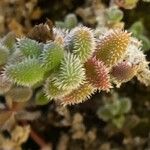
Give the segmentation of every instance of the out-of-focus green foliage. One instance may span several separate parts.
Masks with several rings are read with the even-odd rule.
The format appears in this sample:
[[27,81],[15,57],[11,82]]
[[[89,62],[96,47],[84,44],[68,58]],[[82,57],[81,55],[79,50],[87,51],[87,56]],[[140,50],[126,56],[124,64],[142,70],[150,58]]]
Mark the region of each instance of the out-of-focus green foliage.
[[55,23],[56,27],[61,28],[71,29],[75,27],[76,25],[77,27],[78,22],[77,18],[75,14],[69,14],[65,17],[64,21],[56,21]]
[[138,21],[136,22],[131,26],[129,30],[133,33],[133,37],[134,36],[141,40],[143,45],[143,49],[144,51],[148,51],[150,48],[150,40],[146,35],[146,28],[145,30],[144,25],[142,21]]
[[127,98],[121,98],[123,97],[119,98],[118,96],[114,96],[112,100],[107,102],[107,98],[105,101],[105,102],[104,106],[102,106],[98,109],[97,114],[99,118],[107,122],[111,122],[113,124],[118,128],[121,128],[124,124],[125,120],[125,116],[131,109],[131,100]]

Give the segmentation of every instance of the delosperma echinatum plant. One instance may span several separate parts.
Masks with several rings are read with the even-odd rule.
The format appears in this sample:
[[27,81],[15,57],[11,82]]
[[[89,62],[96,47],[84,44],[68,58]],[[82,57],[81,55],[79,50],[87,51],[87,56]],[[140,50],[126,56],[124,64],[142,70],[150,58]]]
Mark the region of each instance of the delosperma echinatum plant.
[[[138,40],[132,37],[130,33],[121,29],[112,29],[108,30],[103,34],[98,35],[100,36],[95,35],[95,31],[85,26],[77,26],[70,30],[53,27],[51,28],[46,24],[42,24],[33,29],[44,27],[43,28],[48,34],[52,33],[51,38],[50,37],[42,41],[38,40],[32,36],[17,38],[14,37],[10,34],[1,39],[0,48],[0,94],[4,95],[6,98],[13,99],[13,101],[25,101],[35,99],[34,103],[44,105],[53,100],[65,106],[80,103],[90,98],[91,95],[97,91],[104,91],[109,92],[115,85],[118,87],[123,83],[129,81],[135,76],[142,82],[147,85],[150,84],[148,77],[150,73],[148,66],[148,62],[146,61],[145,56],[140,49],[141,44]],[[21,94],[19,99],[19,92]]]

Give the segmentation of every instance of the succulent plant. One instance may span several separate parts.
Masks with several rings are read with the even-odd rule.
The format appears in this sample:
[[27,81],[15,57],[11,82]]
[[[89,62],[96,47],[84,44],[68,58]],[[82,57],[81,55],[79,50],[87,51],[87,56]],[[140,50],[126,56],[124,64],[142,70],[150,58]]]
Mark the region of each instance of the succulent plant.
[[96,88],[100,90],[109,91],[111,87],[109,72],[108,68],[106,67],[102,61],[96,60],[96,58],[94,57],[90,59],[85,63],[86,73],[86,77],[88,82],[90,83]]
[[1,43],[11,50],[12,48],[13,50],[13,47],[16,41],[16,38],[15,33],[11,32],[9,33],[5,36],[2,38]]
[[58,74],[55,78],[54,82],[54,86],[55,84],[59,89],[63,89],[65,90],[70,89],[74,89],[78,87],[84,82],[85,78],[85,68],[84,70],[83,65],[78,57],[70,53],[69,53],[65,55],[63,60],[62,60]]
[[[131,37],[130,33],[127,32],[120,29],[115,29],[107,30],[107,32],[99,37],[95,36],[95,31],[85,26],[77,26],[72,29],[67,30],[49,26],[45,24],[38,25],[34,29],[38,35],[41,34],[41,29],[52,33],[44,35],[45,33],[41,36],[48,37],[43,40],[32,33],[28,34],[28,37],[21,38],[10,42],[11,47],[6,45],[10,38],[3,38],[3,44],[1,44],[1,48],[0,59],[2,56],[1,70],[0,75],[1,81],[0,90],[0,94],[4,95],[8,99],[16,99],[12,101],[21,101],[29,100],[32,96],[36,105],[44,105],[53,100],[58,102],[65,106],[68,105],[80,103],[90,98],[91,95],[96,91],[104,91],[109,92],[114,82],[119,85],[130,80],[135,76],[141,81],[146,84],[145,81],[149,79],[144,78],[142,73],[147,69],[148,71],[148,63],[142,51],[140,51],[139,45],[139,41]],[[26,98],[22,97],[25,93]],[[22,95],[19,99],[19,93]],[[69,15],[67,19],[71,19]],[[118,120],[122,120],[119,117]]]
[[53,99],[57,100],[58,99],[61,97],[62,97],[70,92],[70,90],[65,90],[56,86],[54,82],[54,79],[49,79],[49,77],[46,81],[46,82],[44,86],[44,90],[46,95],[48,99],[52,100]]
[[71,29],[77,26],[78,23],[76,15],[72,13],[73,14],[68,14],[65,18],[64,23],[67,29]]
[[57,28],[62,28],[71,29],[77,26],[78,22],[76,15],[72,13],[71,13],[67,15],[66,16],[64,20],[65,21],[56,21],[55,24]]
[[38,105],[44,105],[48,104],[51,100],[52,99],[48,98],[48,95],[47,97],[43,90],[41,90],[37,92],[35,98],[35,104]]
[[110,68],[111,67],[117,64],[124,56],[127,50],[128,45],[130,40],[130,34],[125,31],[117,30],[110,30],[104,35],[100,37],[97,43],[95,54],[96,58],[101,61],[103,61],[106,66]]
[[117,7],[113,7],[115,6],[111,7],[110,7],[107,9],[105,14],[107,19],[106,19],[108,23],[112,23],[121,21],[121,20],[123,17],[123,12]]
[[18,84],[19,85],[27,86],[31,86],[35,84],[43,79],[44,72],[39,60],[38,60],[34,58],[27,58],[21,62],[17,64],[14,64],[6,66],[4,73],[4,74],[7,78],[13,82]]
[[24,56],[29,57],[39,57],[40,53],[41,55],[41,50],[42,48],[40,44],[36,41],[28,38],[22,38],[21,40],[20,38],[16,45],[17,48],[22,52]]
[[91,85],[88,83],[86,83],[82,85],[76,89],[71,91],[70,93],[63,97],[61,97],[59,101],[60,101],[60,102],[63,106],[76,104],[81,103],[85,101],[90,98],[92,94],[96,91],[96,88],[95,88]]
[[70,33],[69,35],[68,35],[70,39],[69,40],[69,44],[71,45],[70,48],[73,53],[79,57],[82,62],[86,62],[92,55],[95,49],[95,41],[94,36],[92,30],[86,27],[75,27]]
[[[13,33],[9,33],[0,40],[0,131],[5,129],[0,134],[0,149],[13,149],[20,150],[28,147],[29,144],[22,145],[27,139],[29,135],[38,145],[33,144],[40,149],[61,149],[62,143],[66,143],[64,149],[72,148],[77,142],[76,150],[82,147],[85,149],[119,149],[121,145],[125,149],[146,149],[150,146],[148,142],[149,120],[147,117],[149,108],[148,95],[138,97],[138,93],[133,93],[134,90],[132,86],[138,80],[146,86],[150,86],[150,74],[149,63],[146,55],[150,47],[149,34],[147,30],[149,28],[148,21],[148,13],[135,23],[132,16],[137,13],[136,18],[144,12],[138,12],[139,6],[143,8],[148,4],[141,1],[149,2],[150,0],[106,0],[90,0],[82,2],[79,4],[73,3],[76,7],[82,3],[86,3],[76,11],[70,14],[66,14],[68,10],[74,10],[74,6],[68,7],[73,2],[64,1],[65,7],[70,8],[62,12],[61,16],[66,15],[63,21],[58,21],[53,24],[50,20],[35,26],[27,33],[28,29],[35,23],[40,20],[35,19],[41,12],[43,18],[45,14],[38,6],[44,6],[43,2],[36,6],[34,3],[27,3],[23,0],[27,7],[23,12],[24,16],[16,20],[12,18],[4,20],[4,16],[9,17],[7,10],[5,15],[0,16],[0,24],[4,22],[6,24],[11,23],[7,26],[7,31],[19,27],[25,31],[22,36],[18,37]],[[45,143],[52,137],[47,137],[44,141],[34,130],[40,130],[39,133],[47,131],[49,125],[56,130],[59,128],[58,137],[61,130],[69,132],[69,139],[63,132],[60,138],[57,137],[57,143],[52,139],[50,144]],[[86,129],[89,117],[98,124],[91,125]],[[101,142],[97,141],[98,133],[102,133]],[[127,91],[125,83],[133,79],[138,78],[129,83]],[[20,19],[24,26],[29,25],[27,29],[19,25]],[[134,8],[138,4],[138,9],[131,11],[126,9],[130,9]],[[142,86],[138,88],[136,83],[135,88],[141,91]],[[17,2],[9,2],[9,7]],[[31,123],[31,129],[25,125]],[[60,4],[56,2],[55,10]],[[65,107],[77,104],[80,106]],[[142,93],[149,91],[147,87]],[[30,122],[36,119],[39,119],[34,123]],[[120,92],[120,95],[115,93],[114,91]],[[2,0],[2,4],[5,4],[5,0]],[[124,97],[121,95],[127,95],[130,97]],[[119,87],[124,84],[120,89],[115,89]],[[95,93],[97,97],[92,98]],[[92,99],[90,103],[86,100]],[[26,11],[30,12],[26,16]],[[58,16],[53,15],[53,19]],[[137,100],[142,98],[142,102]],[[80,114],[75,112],[80,110]],[[125,17],[129,16],[129,20]],[[133,23],[130,28],[131,21]],[[129,98],[132,97],[133,102]],[[138,133],[134,132],[138,129]],[[98,125],[101,128],[97,129]],[[34,9],[33,13],[31,9]],[[81,105],[79,104],[87,102]]]
[[64,50],[62,46],[60,44],[56,43],[50,43],[46,45],[45,46],[43,52],[41,55],[42,63],[43,68],[47,71],[51,71],[52,69],[56,68],[60,65],[62,58],[63,60],[64,54]]
[[32,89],[27,87],[13,87],[12,89],[11,87],[11,91],[10,89],[6,94],[5,98],[7,99],[5,100],[19,102],[23,102],[27,101],[31,98],[33,93],[32,94]]
[[9,52],[8,48],[7,48],[1,44],[0,45],[0,66],[6,64],[7,62],[7,60],[9,56]]
[[140,40],[142,41],[142,50],[146,51],[150,49],[150,40],[147,36],[146,34],[145,36],[146,28],[145,30],[144,25],[142,21],[137,21],[133,23],[129,30],[132,32],[133,36],[134,36]]
[[117,128],[121,128],[123,125],[125,121],[125,114],[126,114],[130,111],[131,107],[131,103],[130,99],[126,98],[127,97],[121,98],[119,98],[118,95],[112,95],[113,97],[112,96],[112,101],[110,101],[110,102],[106,100],[104,106],[102,106],[98,109],[97,114],[99,118],[107,122],[108,121],[115,125]]
[[111,73],[112,77],[114,81],[117,85],[118,86],[122,84],[120,83],[126,82],[130,80],[137,74],[138,68],[136,65],[132,65],[130,62],[124,61],[122,62],[121,62],[112,68]]

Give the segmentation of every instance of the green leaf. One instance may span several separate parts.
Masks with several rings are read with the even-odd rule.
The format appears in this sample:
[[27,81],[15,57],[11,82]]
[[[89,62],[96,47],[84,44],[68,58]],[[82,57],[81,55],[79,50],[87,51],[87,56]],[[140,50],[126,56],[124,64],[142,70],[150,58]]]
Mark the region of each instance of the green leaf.
[[123,16],[123,12],[119,9],[116,7],[110,7],[110,8],[106,10],[106,18],[108,21],[109,22],[118,22],[122,20]]
[[137,37],[142,34],[143,34],[144,30],[144,27],[142,21],[138,21],[133,24],[132,25],[129,30],[133,33],[133,35]]
[[146,51],[150,50],[150,39],[147,37],[143,35],[140,35],[138,38],[142,41],[143,47],[141,48],[145,51]]
[[27,86],[31,86],[35,84],[43,79],[44,71],[39,60],[34,58],[26,58],[26,59],[19,63],[13,65],[9,65],[5,68],[5,72],[4,73],[13,83],[17,83],[19,85]]
[[19,41],[17,43],[17,48],[27,57],[37,57],[35,58],[39,57],[42,51],[42,45],[40,45],[37,41],[27,38],[21,38],[23,39],[19,39]]
[[65,17],[65,21],[64,22],[67,29],[71,29],[75,27],[76,25],[77,27],[78,20],[77,22],[77,18],[75,14],[69,14]]
[[97,113],[98,117],[105,121],[111,120],[113,117],[113,116],[109,109],[108,109],[104,107],[103,107],[101,108],[97,111]]
[[120,101],[120,111],[121,115],[123,113],[128,113],[130,111],[131,107],[131,100],[127,98],[122,98]]
[[106,105],[106,108],[109,109],[110,113],[114,116],[119,115],[120,111],[120,104],[119,100],[116,100],[111,104]]
[[11,32],[9,33],[5,36],[4,36],[2,40],[2,44],[4,44],[7,48],[12,49],[15,43],[16,39],[15,33]]
[[122,114],[121,116],[118,116],[112,119],[112,122],[116,127],[120,129],[121,128],[122,128],[125,121],[125,118]]
[[70,53],[66,54],[64,57],[64,58],[61,62],[60,69],[57,76],[55,77],[54,82],[55,86],[59,88],[59,89],[68,90],[74,89],[78,87],[82,84],[84,83],[85,77],[85,70],[83,66],[83,65],[78,57]]
[[45,83],[44,86],[44,90],[46,95],[48,99],[52,100],[53,99],[57,100],[64,96],[70,92],[70,90],[63,90],[62,88],[58,88],[54,83],[54,80],[50,78],[48,78]]
[[71,31],[69,35],[70,39],[69,38],[70,42],[70,45],[71,49],[70,49],[75,55],[79,57],[82,62],[86,62],[91,56],[92,58],[92,55],[95,49],[95,42],[94,35],[91,29],[86,27],[84,27],[80,26],[82,27],[77,27],[72,30]]
[[65,28],[65,23],[61,21],[55,21],[55,26],[58,28]]
[[56,68],[60,65],[62,58],[63,60],[64,54],[64,50],[62,46],[57,43],[49,43],[51,44],[47,44],[44,48],[44,50],[41,56],[42,61],[42,65],[45,71],[51,71],[53,69],[58,69]]
[[9,55],[9,51],[6,47],[1,44],[0,45],[0,66],[5,64],[7,61]]
[[44,91],[38,91],[35,98],[35,104],[38,105],[44,105],[48,104],[51,100],[52,99],[48,99],[46,95],[44,95],[46,94],[42,92]]

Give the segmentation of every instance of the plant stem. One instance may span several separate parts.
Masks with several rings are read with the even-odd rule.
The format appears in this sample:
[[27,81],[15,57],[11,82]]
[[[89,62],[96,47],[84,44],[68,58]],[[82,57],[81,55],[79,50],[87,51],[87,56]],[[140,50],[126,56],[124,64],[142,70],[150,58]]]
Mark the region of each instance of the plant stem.
[[47,146],[47,144],[36,132],[32,129],[31,128],[30,134],[31,138],[42,148],[46,146]]
[[[41,139],[43,138],[39,136],[36,131],[34,131],[30,126],[30,137],[40,146],[40,150],[42,150],[47,147],[50,147],[51,150],[51,144],[46,143],[44,140],[45,139]],[[24,124],[22,125],[26,125],[29,124],[25,121],[21,122]]]

